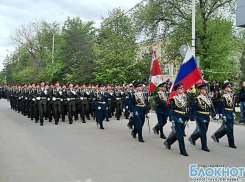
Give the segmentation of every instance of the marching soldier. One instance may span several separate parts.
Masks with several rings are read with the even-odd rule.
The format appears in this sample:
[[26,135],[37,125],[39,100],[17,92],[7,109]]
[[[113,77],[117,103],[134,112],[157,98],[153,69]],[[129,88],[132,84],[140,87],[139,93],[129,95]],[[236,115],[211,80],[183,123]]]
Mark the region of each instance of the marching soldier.
[[21,99],[22,97],[21,102],[21,112],[25,117],[27,114],[27,101],[28,93],[27,84],[24,84],[24,85],[21,92],[22,94]]
[[53,116],[55,121],[55,125],[58,125],[59,121],[60,114],[62,113],[61,104],[62,95],[63,95],[62,91],[59,84],[59,81],[56,81],[55,83],[55,87],[50,90],[50,97],[52,100],[52,106]]
[[40,82],[40,87],[39,87],[36,89],[35,98],[37,101],[38,110],[40,122],[40,126],[43,126],[44,120],[42,119],[46,116],[47,110],[47,101],[48,91],[45,87],[45,83],[42,79]]
[[144,142],[142,134],[142,131],[145,120],[145,117],[149,117],[148,99],[148,95],[147,94],[142,92],[143,88],[143,83],[141,82],[137,82],[135,85],[137,92],[135,92],[132,96],[130,109],[132,117],[133,117],[134,129],[133,128],[131,135],[134,137],[132,138],[136,138],[137,133],[138,135],[138,141],[140,142]]
[[45,116],[45,120],[49,119],[49,122],[52,122],[52,102],[50,94],[51,89],[53,88],[53,84],[51,83],[49,84],[45,84],[45,87],[48,93],[47,96],[47,101],[46,105],[47,109],[46,109],[47,111]]
[[35,118],[36,118],[35,115],[34,109],[35,111],[34,106],[35,108],[34,104],[35,106],[35,96],[36,86],[34,82],[33,84],[32,82],[31,87],[29,91],[29,98],[30,102],[29,100],[30,106],[30,116],[32,121],[34,117]]
[[69,88],[67,89],[65,94],[64,97],[66,100],[67,98],[67,104],[68,114],[69,124],[72,124],[73,122],[72,117],[73,119],[73,115],[74,117],[76,113],[76,98],[77,94],[75,89],[73,88],[73,84],[71,81],[68,85]]
[[15,97],[16,111],[18,111],[19,114],[21,111],[21,98],[22,100],[21,95],[21,85],[17,85],[17,88],[15,93]]
[[200,95],[194,99],[194,103],[192,109],[193,115],[193,119],[196,119],[197,125],[196,129],[195,130],[191,136],[189,138],[190,143],[194,145],[196,144],[196,141],[200,136],[202,148],[203,151],[210,152],[210,151],[207,146],[207,139],[206,135],[208,128],[210,120],[210,116],[211,117],[213,112],[212,111],[212,102],[209,98],[207,94],[208,90],[208,83],[203,83],[198,87],[200,90]]
[[160,138],[165,139],[167,139],[166,138],[163,132],[163,128],[164,126],[167,122],[168,112],[168,108],[166,104],[167,104],[168,96],[166,92],[166,82],[163,82],[158,86],[160,89],[159,93],[158,91],[155,97],[156,108],[156,112],[158,121],[158,123],[153,129],[154,134],[159,134],[159,130],[160,132]]
[[221,98],[220,109],[223,122],[221,126],[211,137],[215,142],[219,142],[219,139],[223,137],[225,135],[227,135],[229,146],[230,147],[235,149],[237,148],[235,144],[234,145],[234,140],[233,129],[235,113],[234,112],[235,110],[233,96],[231,92],[232,92],[232,88],[230,82],[226,82],[223,86],[223,89],[225,92]]
[[171,97],[170,106],[170,111],[169,113],[170,117],[170,121],[171,121],[173,125],[172,127],[172,131],[167,139],[164,143],[165,147],[170,150],[171,148],[171,146],[177,139],[179,143],[180,154],[184,156],[188,156],[188,155],[185,148],[184,138],[184,134],[185,126],[188,121],[187,102],[187,98],[185,94],[184,95],[183,84],[180,82],[174,86],[173,91],[175,91],[178,93],[172,99]]
[[100,126],[100,129],[104,130],[103,123],[104,118],[105,120],[106,114],[106,108],[108,103],[108,99],[107,94],[105,91],[105,85],[101,83],[101,84],[98,85],[98,89],[100,89],[93,94],[95,94],[94,97],[95,98],[94,102],[94,106],[97,112],[97,121]]
[[66,91],[67,87],[66,89],[66,84],[62,84],[62,89],[61,87],[62,94],[61,103],[62,115],[61,113],[62,117],[62,122],[65,122],[65,116],[67,113],[67,100],[64,96],[65,93],[66,95]]
[[128,119],[129,119],[130,112],[129,109],[131,99],[132,87],[133,89],[133,84],[126,84],[126,88],[125,93],[126,96],[125,97],[124,105],[125,109],[125,118]]
[[121,84],[117,84],[117,88],[115,90],[114,95],[116,107],[116,116],[117,120],[120,120],[120,116],[122,115],[123,101],[124,93],[121,87]]
[[216,115],[215,118],[216,119],[218,120],[219,119],[220,109],[219,111],[220,101],[220,96],[221,98],[219,83],[217,79],[214,79],[213,84],[210,88],[210,89],[212,93],[212,96],[211,94],[213,101],[213,103]]
[[114,93],[112,89],[111,90],[111,85],[109,84],[107,84],[106,89],[108,99],[108,103],[106,111],[106,121],[109,121],[109,118],[113,117],[111,115],[111,103],[112,105],[111,101],[113,94]]

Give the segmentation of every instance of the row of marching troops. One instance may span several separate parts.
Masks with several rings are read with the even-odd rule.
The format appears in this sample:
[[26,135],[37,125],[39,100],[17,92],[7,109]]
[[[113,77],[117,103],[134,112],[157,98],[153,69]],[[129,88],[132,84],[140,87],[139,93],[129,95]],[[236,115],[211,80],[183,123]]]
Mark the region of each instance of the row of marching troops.
[[[144,142],[142,131],[146,118],[149,122],[149,112],[150,108],[147,90],[144,90],[143,82],[136,82],[132,85],[128,85],[127,89],[123,90],[120,85],[114,90],[103,84],[99,84],[94,90],[88,89],[85,85],[74,87],[72,83],[68,83],[68,89],[65,85],[59,86],[59,82],[56,82],[53,88],[49,88],[42,80],[39,84],[25,85],[21,90],[21,86],[12,86],[8,93],[10,98],[11,108],[28,115],[29,117],[34,118],[37,123],[40,118],[40,125],[43,126],[43,118],[50,116],[47,113],[48,108],[51,107],[53,116],[55,120],[55,124],[58,124],[61,112],[62,121],[64,120],[65,112],[68,112],[69,123],[72,124],[74,116],[77,121],[79,112],[83,122],[85,122],[85,115],[89,120],[89,114],[96,117],[96,121],[99,125],[100,129],[104,129],[103,121],[108,119],[113,112],[111,109],[113,97],[116,101],[116,116],[118,120],[122,114],[122,104],[126,110],[124,111],[125,117],[129,119],[128,127],[132,129],[131,134],[133,138],[138,138],[138,142]],[[179,144],[180,155],[188,156],[185,146],[184,138],[185,134],[185,129],[189,120],[196,121],[196,128],[188,139],[191,144],[195,145],[197,140],[200,138],[203,151],[210,152],[207,143],[207,133],[211,117],[222,120],[222,125],[211,137],[215,142],[219,142],[219,139],[226,135],[228,139],[229,147],[236,148],[234,141],[233,129],[234,121],[234,96],[230,82],[223,83],[223,94],[220,98],[218,107],[219,113],[218,118],[214,104],[209,92],[210,88],[208,83],[203,83],[198,86],[199,92],[199,96],[191,97],[194,95],[184,92],[184,88],[182,83],[177,84],[172,88],[177,94],[168,101],[169,93],[169,84],[165,82],[159,85],[159,90],[155,95],[155,109],[158,121],[156,125],[153,129],[154,133],[160,135],[160,138],[165,139],[164,144],[167,149],[171,149],[171,145],[177,140]],[[163,129],[168,120],[172,123],[172,130],[167,138],[164,134]],[[25,104],[29,102],[29,107]]]
[[6,99],[7,97],[7,92],[6,91],[8,87],[6,86],[8,85],[0,85],[0,100],[1,98]]
[[[43,80],[37,83],[18,85],[12,85],[7,88],[7,95],[10,101],[11,109],[15,110],[33,120],[37,123],[40,122],[41,127],[48,118],[50,123],[54,119],[57,126],[61,118],[64,123],[66,115],[68,115],[69,123],[73,124],[73,119],[78,120],[80,114],[80,118],[83,123],[86,123],[85,118],[90,121],[90,116],[95,118],[98,124],[99,123],[100,117],[97,106],[105,101],[101,101],[101,95],[100,88],[105,87],[104,84],[93,85],[84,83],[80,85],[71,82],[67,85],[63,84],[61,86],[58,81],[53,84],[46,84]],[[108,83],[103,91],[105,91],[106,101],[105,116],[107,122],[114,114],[118,121],[124,112],[125,119],[129,119],[129,97],[131,93],[133,85],[131,84],[126,84],[124,89],[121,84],[112,85]],[[100,128],[103,128],[102,123]]]

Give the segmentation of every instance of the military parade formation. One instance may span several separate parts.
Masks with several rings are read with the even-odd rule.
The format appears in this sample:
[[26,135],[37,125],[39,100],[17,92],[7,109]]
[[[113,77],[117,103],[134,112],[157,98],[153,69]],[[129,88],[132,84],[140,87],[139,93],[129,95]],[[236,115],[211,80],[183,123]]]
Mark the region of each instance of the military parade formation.
[[[41,126],[44,126],[44,121],[53,122],[57,126],[60,121],[64,122],[67,120],[71,125],[75,121],[81,120],[83,124],[89,120],[94,119],[97,125],[101,130],[105,129],[103,123],[105,119],[108,123],[113,116],[118,120],[122,117],[130,120],[127,125],[131,131],[132,138],[138,138],[138,142],[144,142],[142,131],[145,121],[149,121],[149,112],[151,108],[148,92],[148,86],[139,81],[129,84],[94,84],[74,84],[71,82],[67,84],[61,84],[57,81],[53,83],[49,84],[42,80],[38,83],[34,83],[18,85],[6,85],[0,86],[0,98],[6,98],[10,103],[10,108],[37,123]],[[210,152],[207,142],[207,134],[209,123],[211,119],[222,121],[222,125],[211,137],[214,141],[218,143],[220,138],[227,135],[229,148],[237,148],[235,144],[233,130],[235,115],[235,102],[230,81],[225,82],[221,90],[216,79],[212,85],[204,82],[196,86],[199,90],[199,95],[196,95],[195,87],[193,87],[186,92],[184,92],[183,84],[180,82],[174,86],[172,90],[176,91],[176,95],[170,99],[169,98],[171,84],[168,80],[158,85],[159,91],[155,92],[154,98],[155,110],[157,116],[158,122],[153,128],[154,134],[159,135],[161,139],[166,139],[163,144],[169,151],[176,140],[179,144],[180,155],[188,156],[185,146],[184,138],[185,136],[185,129],[189,121],[196,121],[196,128],[192,134],[188,139],[191,144],[196,145],[196,141],[200,138],[202,151]],[[168,137],[164,134],[164,127],[168,121],[172,124],[172,130]]]

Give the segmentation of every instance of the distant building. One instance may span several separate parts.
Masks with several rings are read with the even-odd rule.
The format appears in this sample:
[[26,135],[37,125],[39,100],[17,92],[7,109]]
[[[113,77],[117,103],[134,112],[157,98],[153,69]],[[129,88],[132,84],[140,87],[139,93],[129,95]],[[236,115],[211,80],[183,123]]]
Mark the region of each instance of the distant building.
[[237,0],[237,8],[236,21],[236,25],[237,27],[241,27],[245,28],[245,0]]

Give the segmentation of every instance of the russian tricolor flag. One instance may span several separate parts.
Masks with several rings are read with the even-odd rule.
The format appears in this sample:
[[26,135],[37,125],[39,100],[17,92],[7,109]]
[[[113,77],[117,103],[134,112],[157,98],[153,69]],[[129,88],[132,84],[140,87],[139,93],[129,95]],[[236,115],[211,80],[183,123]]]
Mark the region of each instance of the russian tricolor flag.
[[171,87],[170,91],[170,95],[168,101],[169,102],[172,97],[176,95],[176,91],[172,91],[173,87],[180,82],[183,83],[184,91],[188,90],[191,87],[197,83],[202,77],[202,75],[197,64],[193,55],[190,48],[188,48],[186,55],[175,80]]

